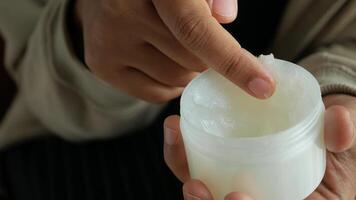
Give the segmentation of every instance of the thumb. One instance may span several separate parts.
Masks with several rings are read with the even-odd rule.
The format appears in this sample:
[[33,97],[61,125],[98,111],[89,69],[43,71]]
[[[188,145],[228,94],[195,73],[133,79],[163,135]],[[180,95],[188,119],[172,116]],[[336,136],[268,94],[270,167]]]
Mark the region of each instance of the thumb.
[[346,107],[338,105],[334,105],[327,108],[325,115],[325,139],[328,150],[335,153],[339,152],[343,152],[351,147],[354,141],[355,129],[350,112]]
[[164,159],[167,165],[177,178],[183,182],[187,181],[189,178],[189,173],[187,160],[184,147],[183,141],[180,130],[179,125],[179,116],[170,116],[165,119],[164,125]]

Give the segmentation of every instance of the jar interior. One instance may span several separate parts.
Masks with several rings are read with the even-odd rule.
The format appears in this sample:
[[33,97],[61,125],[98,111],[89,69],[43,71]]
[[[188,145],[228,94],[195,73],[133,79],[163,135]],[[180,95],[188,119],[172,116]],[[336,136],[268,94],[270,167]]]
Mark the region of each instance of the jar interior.
[[308,116],[311,115],[321,100],[319,85],[313,76],[303,68],[292,63],[276,59],[271,56],[260,57],[261,62],[272,75],[276,82],[276,88],[275,92],[271,98],[264,100],[257,99],[249,95],[234,84],[213,70],[208,70],[197,77],[186,88],[182,96],[181,103],[181,114],[196,128],[210,134],[223,137],[257,137],[264,136],[280,132],[296,125]]

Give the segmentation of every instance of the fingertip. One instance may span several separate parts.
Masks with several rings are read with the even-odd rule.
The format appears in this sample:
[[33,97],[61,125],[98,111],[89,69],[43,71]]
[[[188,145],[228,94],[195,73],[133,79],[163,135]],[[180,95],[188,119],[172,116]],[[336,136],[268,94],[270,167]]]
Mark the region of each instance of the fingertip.
[[179,123],[180,117],[177,115],[170,115],[172,116],[168,116],[164,121],[164,127],[172,129],[174,129],[178,130],[179,128]]
[[188,180],[183,186],[183,194],[185,198],[185,199],[189,200],[192,199],[209,200],[213,200],[211,194],[207,188],[201,181],[197,180]]
[[177,144],[180,129],[179,128],[179,116],[175,115],[173,115],[168,117],[167,117],[164,122],[164,140],[167,145],[173,145]]
[[342,152],[348,149],[352,145],[355,133],[355,128],[351,118],[350,113],[345,107],[337,105],[331,106],[326,110],[325,115],[325,140],[327,148],[329,151],[337,153],[338,152]]
[[275,84],[271,80],[259,78],[253,78],[248,84],[248,88],[252,95],[260,99],[266,99],[272,96],[275,90]]
[[262,99],[266,99],[270,97],[274,94],[276,86],[275,81],[273,77],[270,73],[263,65],[261,61],[255,56],[245,49],[243,48],[241,49],[240,66],[238,67],[242,67],[247,74],[245,76],[247,81],[244,81],[244,85],[248,93],[257,98]]
[[257,75],[253,78],[251,78],[249,83],[248,84],[249,89],[254,93],[256,97],[262,99],[266,99],[270,97],[274,94],[276,87],[276,83],[273,77],[269,71],[265,68],[260,60],[258,60],[254,55],[254,61],[258,61],[256,63],[256,67],[258,67],[255,73]]
[[167,117],[164,123],[164,141],[163,154],[164,160],[167,165],[174,174],[181,182],[185,182],[185,181],[190,179],[189,170],[186,156],[183,142],[179,128],[179,116],[175,115]]
[[233,54],[234,56],[233,61],[226,65],[220,65],[216,70],[221,74],[243,89],[245,91],[252,96],[261,99],[266,99],[272,96],[275,90],[276,85],[274,80],[271,74],[264,67],[260,61],[253,55],[245,49],[240,47]]
[[252,198],[247,195],[241,193],[235,192],[228,194],[225,198],[225,200],[252,200]]
[[230,23],[236,19],[238,8],[237,0],[214,0],[212,4],[212,11],[213,15],[217,20],[220,23]]

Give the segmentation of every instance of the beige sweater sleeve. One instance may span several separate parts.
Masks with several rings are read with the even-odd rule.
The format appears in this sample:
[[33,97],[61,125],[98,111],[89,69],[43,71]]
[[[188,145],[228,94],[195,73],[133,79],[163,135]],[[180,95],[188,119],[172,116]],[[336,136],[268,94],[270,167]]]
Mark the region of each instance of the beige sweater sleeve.
[[19,88],[19,92],[13,105],[0,127],[0,147],[20,139],[44,132],[52,132],[64,138],[74,140],[101,138],[122,134],[137,129],[145,127],[157,116],[163,106],[151,104],[129,96],[121,92],[95,77],[76,58],[69,46],[65,21],[69,0],[17,0],[0,1],[0,30],[5,38],[6,46],[6,67],[16,82]]
[[320,84],[323,96],[324,95],[340,93],[356,96],[356,41],[350,41],[346,42],[334,44],[327,47],[320,48],[317,52],[303,59],[299,64],[306,68],[316,77]]
[[[319,23],[314,25],[316,30],[314,38],[308,48],[312,53],[299,63],[313,73],[320,83],[323,95],[342,93],[356,96],[356,11],[356,0],[350,0],[348,1],[328,1],[330,3],[343,6],[336,6],[336,8],[329,8],[327,12],[334,10],[331,16],[326,15],[324,20],[318,19]],[[310,10],[307,12],[321,12],[314,6],[314,10]],[[327,4],[327,1],[319,1],[325,3]],[[324,13],[318,14],[320,17]]]

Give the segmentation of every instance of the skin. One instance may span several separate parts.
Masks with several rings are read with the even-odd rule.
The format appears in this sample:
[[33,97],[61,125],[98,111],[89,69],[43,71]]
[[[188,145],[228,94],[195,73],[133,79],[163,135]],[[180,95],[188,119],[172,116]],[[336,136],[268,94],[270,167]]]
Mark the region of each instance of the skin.
[[[329,200],[333,199],[344,200],[353,200],[356,195],[356,146],[355,142],[356,116],[356,97],[338,94],[324,97],[324,103],[326,107],[325,118],[325,130],[324,135],[327,148],[327,164],[326,173],[322,182],[318,187],[306,200]],[[184,149],[184,146],[179,128],[179,116],[170,116],[165,120],[164,127],[165,136],[164,151],[165,161],[174,174],[184,183],[183,190],[185,200],[213,200],[211,195],[203,183],[198,180],[192,180],[189,176],[188,166]],[[251,200],[252,198],[245,194],[238,193],[238,191],[226,195],[225,200]]]
[[213,68],[252,95],[258,98],[267,98],[272,95],[275,88],[275,84],[272,78],[253,55],[241,47],[238,42],[219,24],[233,21],[237,14],[237,0],[221,0],[209,1],[199,0],[193,1],[187,0],[79,0],[76,3],[76,13],[78,25],[82,29],[84,44],[84,61],[93,74],[120,90],[128,94],[150,102],[163,103],[179,96],[188,82],[200,72],[208,68]]

